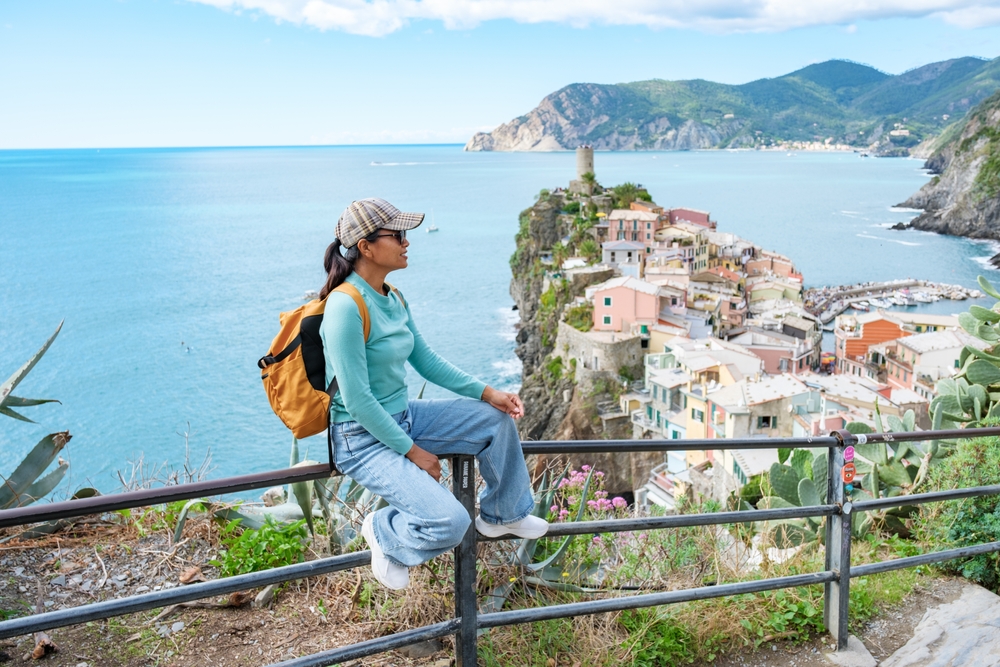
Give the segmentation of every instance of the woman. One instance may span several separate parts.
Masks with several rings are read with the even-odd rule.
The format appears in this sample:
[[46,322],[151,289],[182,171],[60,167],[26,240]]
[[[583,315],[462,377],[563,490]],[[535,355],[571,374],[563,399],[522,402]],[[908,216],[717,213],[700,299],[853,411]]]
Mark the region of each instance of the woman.
[[[465,509],[452,494],[440,485],[441,469],[438,457],[457,454],[476,455],[486,486],[481,495],[477,531],[492,538],[507,534],[533,539],[545,534],[548,524],[531,513],[534,503],[514,419],[523,416],[523,406],[517,394],[498,391],[471,377],[437,355],[425,344],[400,293],[384,284],[388,273],[408,266],[406,231],[420,225],[424,214],[402,213],[382,198],[354,201],[342,214],[335,229],[336,240],[327,248],[324,265],[329,275],[319,297],[327,299],[321,332],[326,358],[326,381],[337,379],[340,387],[331,400],[331,428],[336,468],[388,502],[390,506],[365,517],[361,531],[371,551],[373,575],[382,585],[399,590],[409,585],[408,569],[459,545],[471,522]],[[406,360],[426,379],[465,397],[439,400],[408,400],[404,364]],[[370,332],[366,343],[359,308],[350,295],[333,290],[344,281],[356,287],[370,313]]]

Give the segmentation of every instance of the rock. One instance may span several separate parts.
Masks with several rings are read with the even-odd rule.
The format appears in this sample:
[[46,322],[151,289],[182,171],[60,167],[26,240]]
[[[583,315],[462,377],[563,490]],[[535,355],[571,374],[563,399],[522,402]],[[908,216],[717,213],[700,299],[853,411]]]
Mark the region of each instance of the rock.
[[271,584],[260,591],[256,596],[253,602],[253,607],[260,608],[268,606],[273,600],[275,591],[276,591],[279,584]]
[[848,646],[846,650],[838,652],[824,653],[826,659],[833,664],[842,667],[874,667],[878,664],[863,643],[853,635],[849,635],[848,640]]
[[413,660],[426,658],[444,649],[443,643],[438,638],[407,646],[398,650],[403,656]]
[[922,619],[915,629],[913,638],[882,663],[883,667],[921,667],[933,665],[975,665],[979,667],[994,667],[1000,664],[1000,634],[996,631],[1000,623],[1000,597],[975,584],[965,583],[960,598],[952,602],[927,609]]
[[54,586],[59,586],[61,587],[66,585],[66,575],[60,575],[53,578],[50,583]]
[[23,566],[19,566],[14,568],[14,575],[19,577],[23,575],[25,569]]
[[185,627],[185,623],[182,621],[178,621],[173,623],[170,629],[172,633],[176,633],[182,631]]
[[284,487],[280,486],[268,488],[262,495],[262,499],[266,507],[282,505],[286,500]]
[[1000,142],[994,136],[1000,126],[1000,95],[995,94],[969,113],[965,125],[959,135],[943,146],[924,164],[926,168],[940,171],[940,176],[936,176],[900,206],[921,209],[925,211],[910,223],[910,228],[972,238],[1000,239],[1000,199],[994,191],[991,196],[984,188],[980,172],[1000,159]]

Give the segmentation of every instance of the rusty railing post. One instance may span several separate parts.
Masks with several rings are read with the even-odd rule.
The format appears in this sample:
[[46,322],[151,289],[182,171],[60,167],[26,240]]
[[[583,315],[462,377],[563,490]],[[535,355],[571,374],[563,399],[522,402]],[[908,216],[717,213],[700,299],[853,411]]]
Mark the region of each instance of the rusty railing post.
[[[462,541],[454,550],[455,566],[455,615],[461,619],[461,624],[455,638],[456,667],[477,667],[477,634],[478,630],[476,588],[477,571],[476,560],[476,529],[473,521]],[[469,513],[474,520],[476,487],[474,457],[466,455],[452,457],[453,492]]]
[[845,429],[832,433],[841,443],[829,450],[828,460],[827,503],[839,505],[842,509],[840,513],[827,518],[825,536],[825,569],[836,573],[839,579],[824,584],[824,622],[827,629],[836,640],[838,651],[847,649],[849,632],[848,623],[851,546],[851,506],[845,490],[845,485],[854,481],[854,444],[860,439]]

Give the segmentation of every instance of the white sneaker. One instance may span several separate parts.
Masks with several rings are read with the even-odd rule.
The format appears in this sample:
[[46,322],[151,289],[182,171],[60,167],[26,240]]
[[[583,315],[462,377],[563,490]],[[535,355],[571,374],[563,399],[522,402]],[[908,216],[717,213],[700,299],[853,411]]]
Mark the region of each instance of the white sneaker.
[[398,590],[405,589],[409,583],[409,575],[408,568],[392,563],[385,555],[375,539],[373,527],[373,513],[369,513],[365,518],[362,525],[361,533],[368,545],[371,552],[371,565],[374,576],[381,584],[392,590]]
[[491,524],[484,521],[481,516],[477,516],[475,522],[477,531],[484,536],[496,538],[507,535],[513,535],[521,538],[536,539],[546,535],[549,525],[545,520],[533,515],[529,515],[523,519],[517,522],[506,524]]

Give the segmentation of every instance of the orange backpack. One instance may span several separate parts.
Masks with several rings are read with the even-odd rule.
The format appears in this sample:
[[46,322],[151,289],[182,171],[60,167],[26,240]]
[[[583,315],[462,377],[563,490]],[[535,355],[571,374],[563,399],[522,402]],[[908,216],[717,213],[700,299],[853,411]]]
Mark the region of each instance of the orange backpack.
[[[258,361],[265,390],[272,409],[298,439],[320,433],[328,427],[331,398],[339,388],[335,377],[328,387],[325,381],[325,357],[320,331],[326,304],[326,298],[313,300],[295,310],[279,314],[280,331],[273,341],[267,354]],[[350,295],[357,304],[362,320],[365,342],[369,338],[371,324],[369,312],[359,291],[351,283],[344,282],[333,290]]]

